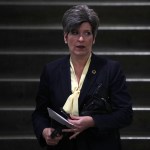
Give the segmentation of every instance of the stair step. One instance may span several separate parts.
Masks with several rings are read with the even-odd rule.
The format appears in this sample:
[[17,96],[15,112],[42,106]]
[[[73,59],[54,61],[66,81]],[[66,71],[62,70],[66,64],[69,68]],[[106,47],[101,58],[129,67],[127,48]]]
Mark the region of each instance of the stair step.
[[44,150],[45,148],[44,149],[40,147],[40,146],[36,139],[35,138],[33,139],[31,138],[30,140],[30,137],[24,138],[20,137],[16,138],[16,137],[14,138],[3,138],[5,139],[0,138],[0,143],[2,150],[19,150],[21,147],[21,150]]
[[133,139],[132,138],[130,139],[126,139],[121,141],[122,143],[122,150],[149,150],[150,144],[150,139],[137,139],[139,138],[135,139],[137,138]]
[[[0,134],[1,136],[12,135],[34,135],[33,130],[31,119],[31,115],[33,111],[33,108],[11,108],[3,108],[1,109],[0,110],[0,116],[1,120],[0,129]],[[144,110],[134,111],[134,116],[133,123],[129,126],[121,130],[121,135],[124,136],[124,135],[129,136],[138,136],[136,135],[143,136],[147,136],[149,135],[150,117],[149,119],[150,113],[150,108],[149,110],[143,111]],[[4,116],[6,117],[3,117]]]
[[[15,51],[41,51],[45,52],[54,50],[58,51],[62,51],[63,50],[68,51],[68,47],[64,44],[63,35],[63,31],[60,29],[39,29],[35,27],[35,30],[31,29],[0,29],[0,34],[1,44],[0,51],[10,52]],[[150,43],[149,41],[150,29],[140,29],[138,30],[135,26],[135,29],[113,29],[99,30],[97,35],[96,42],[94,46],[94,50],[98,51],[102,51],[100,50],[103,49],[106,51],[112,51],[110,50],[120,51],[129,49],[129,51],[149,51]]]
[[[29,137],[25,138],[20,138],[21,137],[17,138],[11,138],[13,139],[9,138],[8,139],[6,138],[2,139],[1,137],[0,142],[1,147],[3,147],[3,150],[15,150],[20,149],[20,146],[22,150],[27,150],[25,149],[32,150],[43,150],[46,148],[41,148],[39,144],[35,138],[33,138],[33,139]],[[132,149],[139,150],[149,150],[150,144],[149,139],[142,139],[134,138],[136,139],[132,138],[134,139],[123,139],[121,140],[122,144],[122,149],[125,150],[134,150]]]
[[130,94],[132,98],[133,106],[136,107],[150,107],[150,103],[149,99],[150,95],[149,88],[150,90],[150,82],[130,82],[126,83],[128,84],[128,89]]
[[0,135],[2,136],[11,135],[32,135],[34,134],[33,131],[31,119],[31,115],[33,111],[34,110],[28,109],[30,108],[24,109],[25,108],[16,109],[18,108],[14,109],[9,109],[3,108],[1,109],[0,110],[0,116],[1,120],[0,129],[1,127],[0,131]]
[[[36,79],[27,80],[19,79],[21,80],[15,79],[17,80],[9,79],[11,80],[7,79],[4,81],[0,81],[0,104],[0,108],[5,107],[34,107],[35,105],[35,99],[37,92],[39,81],[39,79],[35,80]],[[149,88],[150,90],[150,82],[136,81],[127,81],[129,92],[131,94],[132,98],[133,106],[136,107],[144,107],[142,108],[150,107],[150,103],[149,99],[150,95]]]
[[[32,2],[32,1],[28,2],[22,1],[23,2],[17,1],[19,2],[14,1],[16,2],[11,2],[11,4],[6,2],[4,3],[0,3],[1,22],[0,25],[36,25],[34,24],[43,25],[60,24],[61,22],[63,13],[67,10],[67,8],[73,5],[75,5],[75,3],[70,3],[69,6],[64,4],[64,1],[62,5],[61,2],[53,3],[47,1],[45,3],[41,1],[41,3],[37,1]],[[101,25],[111,25],[109,24],[118,25],[130,25],[148,25],[150,22],[149,16],[150,12],[149,6],[149,2],[141,3],[130,3],[121,2],[115,3],[103,3],[98,2],[94,3],[93,1],[88,4],[98,13],[98,14],[101,20]]]
[[0,84],[0,99],[1,99],[0,103],[0,107],[31,107],[35,106],[35,99],[37,91],[38,86],[38,82],[30,81],[31,82],[25,81],[20,81],[22,82],[15,81],[11,81],[5,82],[7,81],[1,81]]
[[[0,78],[39,78],[42,69],[44,65],[45,64],[53,60],[63,57],[65,54],[63,55],[61,52],[59,55],[54,53],[55,54],[41,55],[36,54],[32,55],[19,55],[21,54],[16,55],[2,54],[0,56],[0,65],[1,71]],[[116,60],[120,62],[123,69],[128,78],[149,78],[150,74],[150,66],[146,64],[148,63],[150,59],[150,55],[141,55],[143,56],[137,55],[116,55],[104,56],[103,54],[103,57],[112,58],[110,59]]]
[[[45,150],[45,148],[41,148],[39,144],[36,139],[37,138],[24,137],[26,138],[19,137],[16,137],[12,138],[0,138],[0,144],[3,149],[4,150],[15,150],[20,149],[20,146],[22,150]],[[129,139],[123,139],[121,140],[122,144],[122,150],[142,150],[140,149],[145,150],[149,150],[150,144],[149,139],[143,139],[143,138],[141,139],[137,137],[138,138],[132,138],[132,137]]]
[[150,113],[150,108],[147,110],[134,110],[133,115],[133,121],[131,125],[125,128],[121,129],[121,134],[123,135],[130,136],[134,135],[135,136],[149,136],[149,134],[150,128],[149,130],[150,121],[149,117]]

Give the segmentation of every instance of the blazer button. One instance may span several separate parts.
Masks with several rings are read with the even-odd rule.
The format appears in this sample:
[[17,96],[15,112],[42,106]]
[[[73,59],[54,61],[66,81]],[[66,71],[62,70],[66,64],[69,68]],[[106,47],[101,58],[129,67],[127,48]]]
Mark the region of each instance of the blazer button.
[[92,70],[92,74],[96,74],[96,70]]

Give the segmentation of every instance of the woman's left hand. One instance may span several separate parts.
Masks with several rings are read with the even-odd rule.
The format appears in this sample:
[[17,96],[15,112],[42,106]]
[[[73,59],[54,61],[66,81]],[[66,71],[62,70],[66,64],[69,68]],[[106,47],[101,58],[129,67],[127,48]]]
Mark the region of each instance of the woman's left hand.
[[76,138],[77,135],[83,131],[90,127],[93,127],[94,126],[94,122],[92,117],[90,116],[75,116],[71,115],[70,117],[72,118],[67,120],[74,125],[74,128],[70,129],[63,129],[62,132],[73,132],[74,134],[68,138],[71,139]]

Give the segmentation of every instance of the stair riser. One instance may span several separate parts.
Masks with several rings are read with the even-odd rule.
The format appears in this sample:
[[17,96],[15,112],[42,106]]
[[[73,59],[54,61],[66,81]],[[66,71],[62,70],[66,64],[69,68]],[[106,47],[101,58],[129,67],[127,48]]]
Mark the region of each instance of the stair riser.
[[[72,5],[68,6],[53,6],[46,4],[42,6],[40,5],[36,5],[36,1],[35,0],[35,5],[15,5],[17,6],[11,5],[0,5],[1,21],[1,25],[5,24],[6,25],[35,25],[33,24],[41,25],[60,24],[61,22],[62,17],[63,13]],[[150,14],[150,11],[149,6],[110,6],[100,6],[95,4],[95,6],[91,6],[98,14],[100,18],[102,26],[103,25],[113,24],[116,25],[125,25],[123,24],[138,25],[136,24],[143,25],[148,24],[150,23],[150,19],[148,18],[148,14]]]
[[[36,29],[32,28],[30,29],[0,29],[0,41],[1,39],[0,51],[4,51],[5,49],[5,52],[14,51],[61,51],[65,49],[66,53],[68,49],[67,47],[64,43],[63,36],[63,31],[61,30],[47,29]],[[149,51],[150,49],[150,44],[149,40],[150,30],[127,30],[129,29],[123,30],[111,30],[107,29],[109,30],[99,30],[98,34],[97,35],[96,42],[93,48],[97,50],[95,51],[101,51],[101,49],[105,49],[108,51],[112,49],[114,50],[112,51],[119,51],[122,49],[128,50],[127,49],[135,51],[135,49],[138,51],[142,51],[144,50]]]
[[[39,78],[42,69],[44,65],[45,64],[51,61],[55,60],[64,56],[65,55],[50,54],[48,55],[0,55],[0,65],[1,71],[0,78],[32,78],[34,77]],[[133,77],[134,78],[140,77],[138,78],[149,78],[150,74],[150,67],[149,65],[150,55],[141,55],[143,56],[137,55],[118,55],[114,56],[110,55],[111,56],[104,56],[103,54],[103,57],[110,58],[116,60],[120,62],[127,77],[129,78]]]
[[[41,148],[37,142],[37,140],[35,139],[31,140],[33,139],[25,139],[27,140],[21,139],[16,139],[16,140],[11,139],[9,140],[0,140],[0,144],[2,148],[3,146],[3,150],[19,150],[21,147],[21,150],[46,150],[42,148]],[[122,144],[122,150],[149,150],[150,144],[149,140],[135,140],[129,139],[131,140],[121,140]]]
[[[0,116],[1,120],[0,129],[0,135],[33,135],[33,131],[31,119],[31,115],[33,111],[20,109],[21,110],[0,110]],[[121,134],[124,135],[137,136],[135,135],[148,136],[149,134],[150,128],[150,111],[134,111],[134,116],[133,123],[129,126],[121,130]]]
[[[32,81],[28,82],[22,81],[8,81],[10,82],[5,81],[1,81],[0,84],[0,106],[3,107],[34,107],[35,105],[35,99],[38,88],[39,81]],[[128,87],[130,95],[131,95],[133,104],[133,107],[150,107],[150,103],[149,99],[150,95],[149,88],[150,90],[150,82],[127,82]]]

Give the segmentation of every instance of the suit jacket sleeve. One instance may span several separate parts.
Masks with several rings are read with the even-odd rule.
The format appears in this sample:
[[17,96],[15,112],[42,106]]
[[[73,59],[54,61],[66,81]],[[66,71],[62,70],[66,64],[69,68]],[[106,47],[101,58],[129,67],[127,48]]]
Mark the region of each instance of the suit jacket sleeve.
[[33,128],[36,136],[38,140],[42,147],[43,146],[46,144],[44,138],[42,137],[42,133],[44,128],[50,127],[50,120],[47,112],[48,100],[49,96],[48,91],[48,79],[47,75],[46,66],[45,66],[41,75],[39,87],[37,94],[36,101],[36,108],[32,115]]

